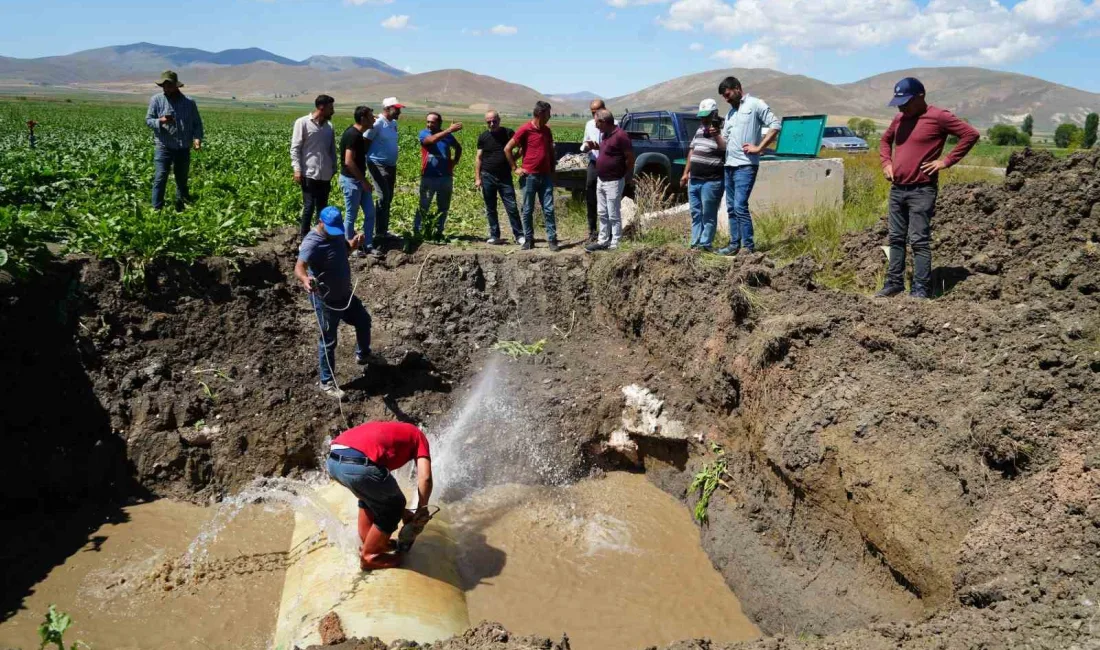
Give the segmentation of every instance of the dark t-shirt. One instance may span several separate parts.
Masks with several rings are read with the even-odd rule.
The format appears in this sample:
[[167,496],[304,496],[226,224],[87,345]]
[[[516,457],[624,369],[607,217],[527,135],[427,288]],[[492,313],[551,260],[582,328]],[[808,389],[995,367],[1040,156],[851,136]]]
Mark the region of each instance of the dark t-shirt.
[[495,131],[487,130],[480,134],[477,143],[477,149],[482,152],[481,163],[481,171],[500,179],[510,179],[511,171],[504,154],[504,148],[507,143],[514,135],[514,131],[502,127]]
[[325,236],[312,229],[304,238],[300,245],[298,259],[306,263],[309,269],[310,275],[318,279],[325,287],[319,292],[325,303],[331,306],[342,308],[351,295],[350,265],[348,259],[348,244],[343,236]]
[[600,143],[599,155],[596,160],[596,170],[598,178],[603,181],[616,181],[624,178],[627,172],[626,161],[626,155],[632,152],[632,143],[627,132],[617,126],[611,134],[603,137]]
[[345,153],[347,149],[353,150],[353,159],[361,174],[366,175],[366,144],[363,138],[363,133],[353,126],[351,126],[346,129],[341,137],[339,152],[340,160],[339,158],[341,174],[347,176],[356,178],[348,169],[345,163]]

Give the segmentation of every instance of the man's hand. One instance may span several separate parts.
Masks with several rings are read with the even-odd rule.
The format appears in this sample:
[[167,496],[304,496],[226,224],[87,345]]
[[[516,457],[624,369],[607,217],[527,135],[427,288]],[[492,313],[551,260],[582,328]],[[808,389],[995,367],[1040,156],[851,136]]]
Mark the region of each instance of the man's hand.
[[946,164],[941,160],[934,160],[921,165],[920,170],[929,176],[933,175],[946,168]]
[[195,151],[201,150],[202,147],[201,140],[197,139],[194,139],[193,143],[193,147]]
[[599,151],[600,148],[598,143],[594,142],[590,140],[586,140],[585,143],[590,151]]
[[302,176],[300,171],[295,171],[293,175],[293,179],[296,184],[301,185],[302,181]]
[[166,124],[174,122],[174,115],[164,115],[159,118],[159,124]]
[[763,148],[757,145],[744,144],[742,148],[743,152],[750,155],[756,155],[760,154],[763,150]]
[[447,132],[450,133],[454,133],[462,130],[463,126],[461,122],[454,122],[448,127]]
[[312,278],[307,277],[301,278],[301,282],[304,289],[307,293],[313,293],[315,291]]
[[476,175],[478,176],[475,179],[475,187],[480,190],[482,187],[482,180],[480,175]]
[[364,233],[358,233],[353,239],[349,241],[349,245],[352,250],[356,250],[362,245],[365,240],[365,236]]
[[887,180],[892,182],[894,180],[894,176],[892,164],[887,163],[883,168],[884,175]]
[[689,174],[685,171],[680,180],[680,187],[686,187],[689,181]]
[[373,185],[369,181],[364,178],[360,183],[361,187],[364,192],[373,192]]

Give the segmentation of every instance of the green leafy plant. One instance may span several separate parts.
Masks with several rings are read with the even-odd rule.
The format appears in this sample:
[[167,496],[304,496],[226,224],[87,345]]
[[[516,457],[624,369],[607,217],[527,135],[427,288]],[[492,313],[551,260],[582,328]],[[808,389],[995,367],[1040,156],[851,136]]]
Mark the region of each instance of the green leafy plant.
[[708,510],[711,497],[719,486],[730,489],[724,478],[728,478],[727,465],[728,461],[724,449],[717,445],[712,443],[712,451],[718,457],[712,462],[707,464],[695,475],[689,488],[689,492],[699,494],[699,498],[694,508],[693,514],[696,521],[701,524],[708,522]]
[[523,342],[514,340],[500,340],[491,347],[492,350],[502,352],[515,360],[522,356],[530,356],[538,354],[542,352],[546,343],[546,339],[542,339],[530,344],[524,344]]
[[[65,632],[72,626],[72,619],[70,615],[57,610],[55,604],[50,604],[44,619],[38,628],[40,643],[39,650],[43,650],[47,645],[54,644],[58,650],[66,650],[63,637]],[[75,650],[84,644],[78,641],[72,644],[68,650]]]

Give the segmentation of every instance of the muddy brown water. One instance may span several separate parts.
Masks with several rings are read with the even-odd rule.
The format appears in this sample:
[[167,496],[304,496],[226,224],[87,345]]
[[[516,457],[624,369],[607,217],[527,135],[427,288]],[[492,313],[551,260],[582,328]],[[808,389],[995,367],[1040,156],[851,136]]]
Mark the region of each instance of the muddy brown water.
[[[686,508],[639,476],[619,473],[558,488],[505,485],[484,490],[461,503],[446,506],[459,546],[459,566],[472,623],[486,618],[500,622],[514,632],[558,637],[567,631],[576,650],[634,648],[702,636],[724,642],[760,636],[699,545],[697,531]],[[270,647],[288,558],[293,519],[289,511],[248,506],[221,531],[193,572],[182,566],[188,546],[217,510],[164,500],[125,508],[129,521],[103,524],[91,537],[97,539],[54,568],[23,601],[23,609],[0,625],[0,648],[37,647],[37,628],[50,602],[73,616],[74,624],[65,638],[101,648],[217,648],[262,649]]]

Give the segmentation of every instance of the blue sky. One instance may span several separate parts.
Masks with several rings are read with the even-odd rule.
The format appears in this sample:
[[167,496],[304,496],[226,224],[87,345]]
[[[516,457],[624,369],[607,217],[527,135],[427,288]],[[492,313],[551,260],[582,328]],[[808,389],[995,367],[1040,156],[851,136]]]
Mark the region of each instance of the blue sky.
[[315,54],[371,56],[416,73],[441,68],[461,68],[529,85],[544,93],[588,90],[608,96],[623,94],[679,75],[725,67],[768,67],[839,83],[901,68],[934,65],[974,65],[1024,73],[1100,93],[1100,0],[593,0],[192,0],[159,4],[129,0],[35,0],[31,2],[0,0],[0,56],[35,57],[140,41],[215,50],[254,46],[297,60]]

